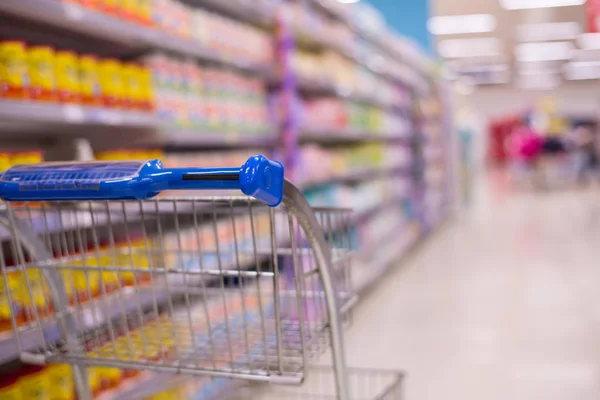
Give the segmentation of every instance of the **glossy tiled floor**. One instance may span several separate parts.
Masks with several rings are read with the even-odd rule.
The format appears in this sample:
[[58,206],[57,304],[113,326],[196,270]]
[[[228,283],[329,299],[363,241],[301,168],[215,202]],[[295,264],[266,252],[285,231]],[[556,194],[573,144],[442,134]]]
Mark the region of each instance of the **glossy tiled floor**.
[[349,365],[401,369],[407,372],[404,392],[406,400],[509,400],[600,399],[600,189],[556,193],[511,193],[497,183],[479,194],[473,209],[463,217],[447,224],[440,232],[386,277],[357,308],[354,324],[347,332],[346,345]]

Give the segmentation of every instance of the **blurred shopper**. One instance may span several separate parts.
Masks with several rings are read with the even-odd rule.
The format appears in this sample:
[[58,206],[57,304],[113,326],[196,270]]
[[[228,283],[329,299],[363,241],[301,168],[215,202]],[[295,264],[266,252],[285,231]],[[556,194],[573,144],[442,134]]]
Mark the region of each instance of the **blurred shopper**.
[[569,177],[571,169],[568,154],[566,141],[562,136],[563,132],[550,132],[543,138],[543,142],[541,150],[541,154],[538,167],[538,178],[539,186],[544,189],[551,189],[564,184]]
[[575,152],[575,158],[576,176],[578,184],[585,184],[593,174],[597,167],[598,161],[594,135],[592,129],[585,125],[578,125],[573,132],[573,141]]
[[514,168],[513,172],[515,173],[517,178],[525,178],[534,179],[539,157],[541,151],[544,143],[542,138],[537,132],[525,125],[514,130],[509,139],[509,152],[512,162]]

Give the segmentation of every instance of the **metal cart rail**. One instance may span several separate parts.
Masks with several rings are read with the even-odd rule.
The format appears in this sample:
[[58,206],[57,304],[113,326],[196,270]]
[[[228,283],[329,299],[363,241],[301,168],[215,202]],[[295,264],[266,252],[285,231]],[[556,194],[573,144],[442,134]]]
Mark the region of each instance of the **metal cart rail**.
[[[0,215],[0,224],[6,227],[13,240],[0,247],[0,256],[6,300],[11,308],[10,320],[22,361],[40,364],[60,362],[72,364],[79,399],[88,399],[95,393],[85,370],[101,367],[207,376],[215,378],[298,385],[304,382],[310,355],[332,348],[334,395],[343,400],[350,397],[343,343],[341,309],[353,300],[349,285],[350,242],[348,229],[349,210],[312,209],[297,188],[283,179],[283,166],[257,155],[240,168],[222,169],[168,170],[155,160],[142,163],[45,164],[13,167],[0,178],[0,197],[10,201]],[[152,198],[163,190],[194,189],[239,189],[263,202],[248,197],[178,198]],[[23,345],[25,336],[30,343],[31,335],[38,336],[35,349]]]

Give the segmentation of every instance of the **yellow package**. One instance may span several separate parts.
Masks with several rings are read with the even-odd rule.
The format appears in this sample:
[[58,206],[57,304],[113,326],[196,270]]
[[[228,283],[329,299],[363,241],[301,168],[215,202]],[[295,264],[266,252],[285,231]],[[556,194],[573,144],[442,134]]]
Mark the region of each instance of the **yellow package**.
[[0,43],[0,97],[21,99],[27,97],[26,91],[28,82],[27,69],[27,59],[25,42],[20,41],[4,41]]
[[63,102],[78,102],[80,98],[80,84],[78,67],[79,63],[77,55],[71,51],[60,51],[56,53],[55,60],[55,69],[57,90],[59,100]]
[[[110,387],[114,387],[118,385],[122,378],[123,372],[120,368],[102,367],[100,371],[99,371],[105,384]],[[98,353],[103,357],[108,358],[112,358],[115,356],[114,351],[112,344],[106,344]]]
[[12,154],[11,161],[12,165],[25,164],[32,164],[39,163],[43,161],[43,156],[41,150],[32,150],[28,151],[17,152]]
[[112,161],[127,160],[131,159],[131,151],[127,150],[119,149],[117,150],[112,150],[100,152],[95,155],[97,160],[108,161]]
[[122,70],[124,87],[124,100],[127,106],[133,108],[139,108],[143,99],[140,78],[141,80],[141,69],[138,65],[131,63],[123,64]]
[[77,266],[83,266],[90,267],[86,270],[70,269],[62,269],[63,278],[68,295],[72,296],[76,294],[79,302],[84,301],[90,297],[96,296],[100,291],[100,272],[94,268],[99,266],[99,259],[93,254],[86,254],[85,258],[82,256],[75,260],[68,261],[68,265]]
[[47,368],[48,378],[50,382],[50,392],[51,394],[50,399],[55,400],[72,400],[75,398],[73,378],[72,375],[72,370],[70,366],[66,364],[54,364]]
[[142,108],[149,111],[154,109],[155,102],[153,77],[150,69],[146,67],[142,67],[140,70],[140,84],[141,90]]
[[153,2],[152,0],[138,0],[138,10],[139,8],[138,14],[142,23],[147,24],[152,24]]
[[121,7],[122,11],[126,18],[133,20],[137,20],[139,19],[140,7],[139,0],[121,0]]
[[99,62],[99,80],[105,106],[106,105],[112,107],[121,106],[123,97],[124,87],[122,80],[122,65],[117,59],[105,59]]
[[[87,370],[89,387],[92,394],[96,394],[102,389],[101,380],[101,376],[100,367],[88,367]],[[89,357],[95,358],[99,355],[95,352],[88,352],[87,355]]]
[[4,171],[6,170],[12,166],[12,154],[10,153],[4,152],[0,152],[0,171]]
[[98,105],[102,104],[102,93],[100,85],[98,61],[93,55],[83,55],[79,57],[78,65],[79,75],[79,87],[78,91],[80,95],[81,101],[83,104],[92,105]]
[[[0,274],[0,330],[10,329],[12,327],[11,322],[11,313],[15,312],[17,320],[21,319],[24,305],[21,292],[20,286],[22,282],[20,271],[11,271],[6,273],[7,278],[5,283],[4,274]],[[7,288],[10,293],[12,304],[12,309],[9,303]]]
[[9,376],[5,375],[2,380],[3,381],[0,385],[0,400],[21,400],[23,399],[18,379],[18,377],[15,372]]
[[21,274],[20,291],[21,291],[20,298],[23,302],[25,308],[29,310],[29,315],[34,316],[33,310],[35,309],[39,317],[42,317],[46,315],[51,311],[50,307],[49,292],[41,273],[39,269],[35,268],[27,268],[26,275]]
[[38,367],[28,366],[26,374],[21,376],[19,379],[19,386],[21,390],[21,395],[23,399],[32,400],[46,400],[50,398],[50,381],[44,367]]
[[[137,267],[133,262],[133,256],[129,254],[129,247],[122,245],[117,247],[117,253],[115,266],[123,268],[130,269]],[[129,285],[133,284],[134,280],[132,271],[124,271],[118,273],[119,279],[120,277],[122,285]]]
[[44,101],[54,101],[56,97],[55,92],[56,87],[54,66],[55,58],[54,50],[48,46],[33,46],[28,49],[28,70],[30,93],[31,98]]

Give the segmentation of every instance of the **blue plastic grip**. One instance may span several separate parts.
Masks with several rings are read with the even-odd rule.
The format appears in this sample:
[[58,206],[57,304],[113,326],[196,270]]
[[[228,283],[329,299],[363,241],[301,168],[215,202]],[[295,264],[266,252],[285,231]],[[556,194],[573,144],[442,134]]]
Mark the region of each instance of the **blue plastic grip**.
[[284,168],[281,163],[273,161],[262,155],[254,155],[241,167],[239,178],[240,189],[245,194],[256,198],[273,207],[279,205],[283,198],[284,176]]
[[95,200],[113,200],[148,199],[165,190],[241,189],[244,194],[252,196],[271,206],[277,206],[283,199],[284,169],[281,163],[272,161],[261,155],[254,155],[240,168],[184,168],[172,169],[164,168],[160,160],[152,160],[145,162],[136,161],[65,163],[46,163],[14,166],[3,173],[0,179],[0,198],[8,201]]

